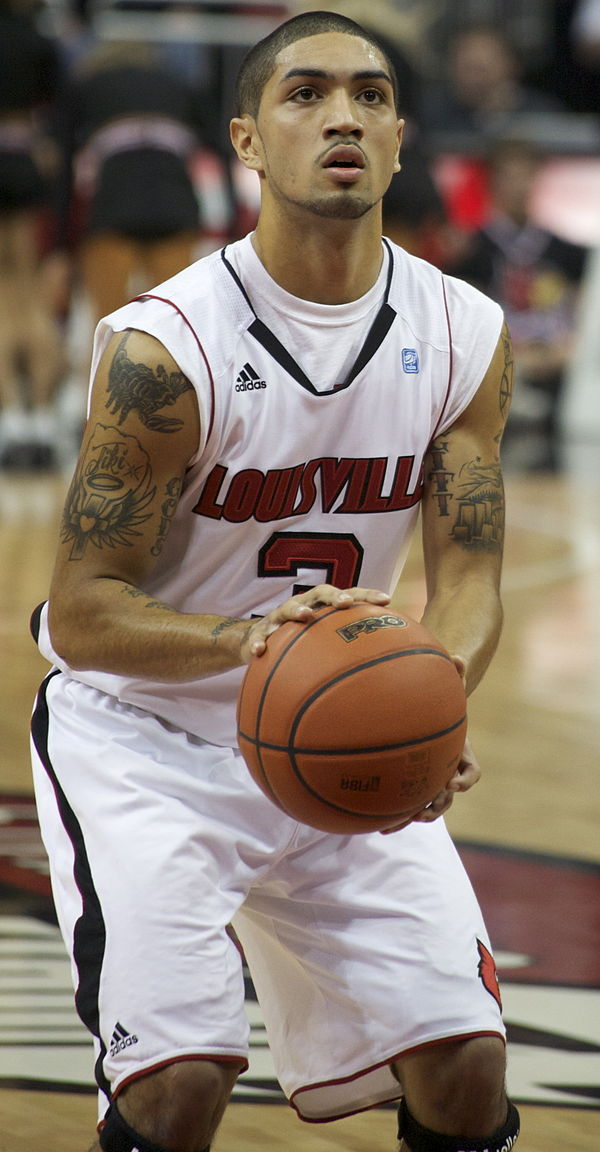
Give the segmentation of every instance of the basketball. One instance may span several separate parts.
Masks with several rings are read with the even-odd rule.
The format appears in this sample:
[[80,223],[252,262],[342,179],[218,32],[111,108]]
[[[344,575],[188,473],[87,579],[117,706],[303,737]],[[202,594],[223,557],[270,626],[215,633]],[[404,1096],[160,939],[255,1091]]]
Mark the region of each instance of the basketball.
[[404,613],[359,601],[346,609],[322,607],[308,623],[285,622],[269,637],[264,655],[253,658],[246,671],[238,700],[237,718],[239,746],[252,776],[265,795],[292,818],[320,830],[342,834],[382,831],[408,821],[444,788],[458,765],[466,736],[466,698],[462,680],[447,651],[425,627]]

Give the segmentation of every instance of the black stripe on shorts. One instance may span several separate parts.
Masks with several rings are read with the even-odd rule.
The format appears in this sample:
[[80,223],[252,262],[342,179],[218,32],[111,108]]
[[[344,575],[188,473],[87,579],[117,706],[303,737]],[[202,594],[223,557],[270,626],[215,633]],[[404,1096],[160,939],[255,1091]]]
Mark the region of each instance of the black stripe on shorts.
[[100,1051],[95,1068],[96,1083],[110,1100],[110,1084],[104,1074],[103,1063],[107,1050],[100,1035],[99,1016],[99,988],[106,941],[106,931],[99,898],[94,886],[82,829],[56,775],[48,750],[49,712],[47,698],[48,685],[55,676],[64,674],[54,669],[41,685],[33,712],[31,728],[34,745],[53,787],[60,818],[73,847],[74,855],[74,878],[82,900],[82,911],[74,927],[73,956],[78,975],[78,984],[75,995],[76,1009],[84,1025],[99,1041]]

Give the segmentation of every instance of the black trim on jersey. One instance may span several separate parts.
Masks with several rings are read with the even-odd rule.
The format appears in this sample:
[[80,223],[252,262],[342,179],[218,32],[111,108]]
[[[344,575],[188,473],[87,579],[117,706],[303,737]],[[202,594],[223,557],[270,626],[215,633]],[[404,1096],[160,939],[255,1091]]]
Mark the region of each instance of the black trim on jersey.
[[33,638],[36,643],[38,643],[41,623],[41,616],[46,603],[46,601],[42,601],[34,610],[30,619],[30,631]]
[[275,335],[257,315],[250,298],[240,278],[226,256],[226,248],[221,251],[222,260],[246,301],[255,318],[248,328],[249,332],[282,367],[304,388],[315,396],[328,395],[346,389],[363,370],[383,343],[398,313],[388,303],[394,267],[392,251],[387,241],[382,237],[382,242],[388,253],[388,267],[384,299],[353,365],[344,381],[340,384],[329,389],[323,390],[316,389],[301,367]]
[[99,1016],[99,988],[106,941],[106,931],[100,903],[93,881],[82,829],[59,782],[52,764],[48,746],[49,719],[47,688],[53,677],[64,674],[55,669],[46,677],[39,690],[32,718],[31,729],[34,744],[54,790],[60,818],[73,847],[74,855],[73,873],[82,901],[82,911],[74,926],[73,943],[73,955],[79,978],[79,982],[75,995],[76,1010],[85,1026],[99,1041],[100,1049],[95,1068],[96,1083],[109,1099],[111,1094],[110,1084],[103,1072],[103,1060],[107,1051],[100,1035]]

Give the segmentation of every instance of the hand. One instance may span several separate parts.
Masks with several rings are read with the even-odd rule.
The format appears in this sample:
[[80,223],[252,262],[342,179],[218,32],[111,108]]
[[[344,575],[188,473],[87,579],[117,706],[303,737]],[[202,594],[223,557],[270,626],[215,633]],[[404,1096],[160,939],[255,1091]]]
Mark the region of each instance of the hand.
[[296,596],[291,597],[265,616],[252,622],[241,645],[241,657],[247,664],[253,656],[260,656],[265,652],[267,639],[280,625],[288,621],[307,622],[314,617],[316,609],[325,606],[343,609],[358,601],[367,602],[384,607],[390,602],[390,595],[381,591],[363,588],[339,589],[329,584],[322,584]]
[[465,792],[478,782],[481,776],[481,769],[471,748],[469,740],[467,739],[458,765],[453,775],[444,789],[424,808],[406,820],[392,828],[382,831],[381,835],[387,835],[400,830],[413,822],[432,822],[445,814],[453,803],[454,795],[459,792]]
[[465,792],[478,782],[481,776],[481,769],[476,759],[468,739],[467,739],[458,765],[446,788],[440,792],[426,808],[413,817],[414,822],[430,822],[438,818],[450,808],[456,793]]
[[[456,793],[466,791],[479,781],[481,774],[481,768],[472,749],[469,739],[467,737],[460,760],[455,771],[445,787],[429,804],[407,820],[391,829],[384,830],[383,835],[400,830],[413,822],[432,822],[440,817],[450,808]],[[453,660],[464,682],[466,677],[466,662],[461,656],[454,656]]]

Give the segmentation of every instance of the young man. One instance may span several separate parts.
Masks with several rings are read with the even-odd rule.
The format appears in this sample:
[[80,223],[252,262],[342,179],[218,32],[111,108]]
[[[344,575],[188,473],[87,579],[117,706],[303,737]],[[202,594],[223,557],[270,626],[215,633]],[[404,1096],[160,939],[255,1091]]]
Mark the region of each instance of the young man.
[[50,605],[35,616],[42,651],[56,663],[39,695],[33,726],[38,801],[63,933],[73,956],[78,1011],[96,1039],[98,1084],[104,1093],[99,1142],[104,1152],[201,1152],[209,1145],[248,1052],[240,956],[226,929],[233,922],[251,967],[280,1081],[303,1119],[327,1120],[400,1097],[401,1146],[414,1152],[512,1148],[519,1117],[506,1098],[504,1033],[492,958],[480,912],[441,817],[455,794],[474,785],[481,772],[468,747],[446,791],[396,835],[331,836],[292,822],[257,791],[236,748],[235,701],[247,661],[260,657],[270,634],[286,620],[309,620],[320,603],[343,609],[357,599],[387,606],[421,505],[429,598],[423,619],[454,654],[470,692],[484,673],[499,637],[503,497],[498,448],[510,396],[511,351],[497,304],[382,240],[380,203],[398,162],[401,134],[389,61],[370,35],[344,18],[322,13],[298,16],[255,47],[242,65],[232,139],[239,158],[261,178],[262,209],[255,234],[200,262],[99,325],[88,426],[66,506]]

